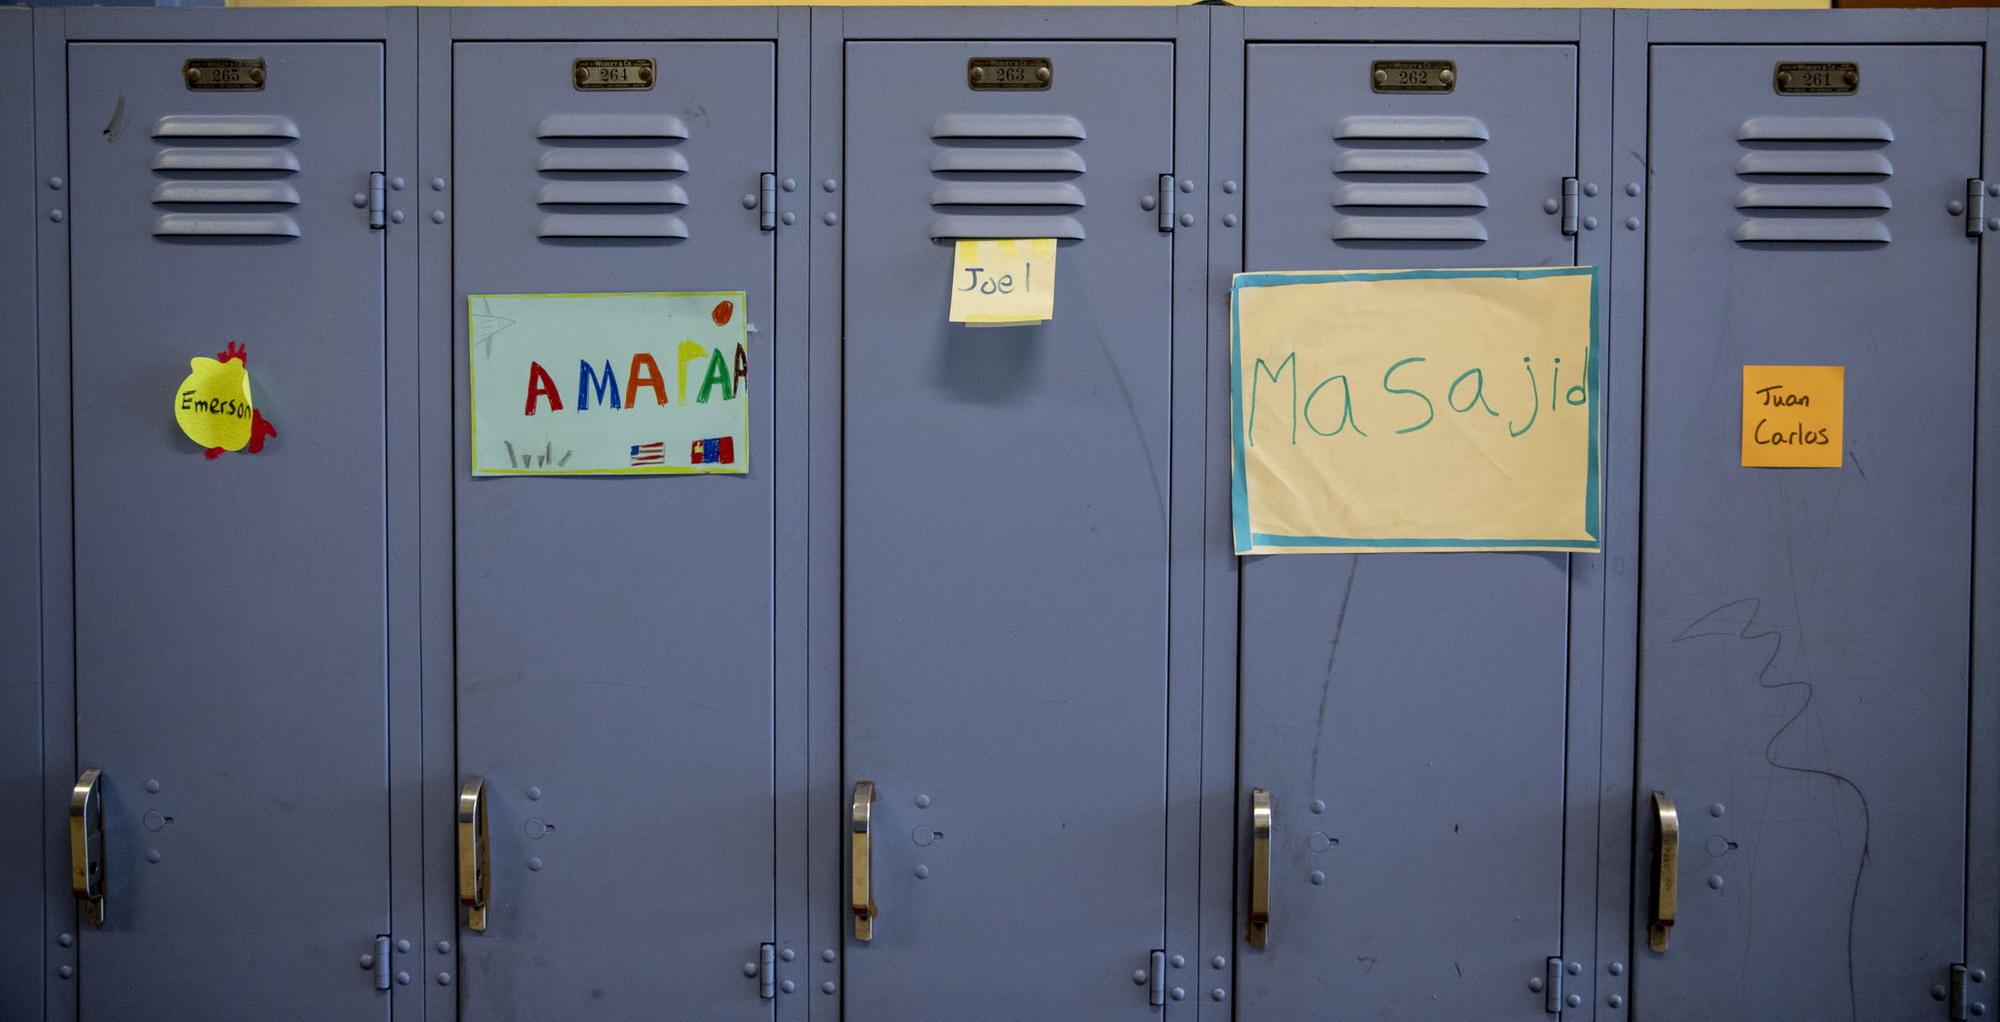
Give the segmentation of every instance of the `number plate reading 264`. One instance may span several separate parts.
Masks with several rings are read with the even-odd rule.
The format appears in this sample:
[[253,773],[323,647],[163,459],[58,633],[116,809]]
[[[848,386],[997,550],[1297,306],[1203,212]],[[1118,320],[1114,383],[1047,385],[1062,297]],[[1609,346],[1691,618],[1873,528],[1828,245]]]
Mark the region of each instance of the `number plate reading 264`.
[[1858,65],[1852,62],[1782,62],[1775,65],[1773,81],[1775,91],[1781,94],[1852,94],[1858,91]]
[[1449,93],[1454,90],[1456,79],[1455,63],[1447,60],[1404,60],[1400,61],[1376,61],[1372,63],[1371,76],[1372,90],[1377,93]]
[[573,81],[577,90],[650,90],[654,85],[656,74],[655,60],[648,58],[589,58],[574,60],[573,65]]
[[967,64],[967,83],[972,90],[1046,90],[1051,87],[1053,75],[1052,62],[1049,58],[1029,57],[980,57],[970,59]]

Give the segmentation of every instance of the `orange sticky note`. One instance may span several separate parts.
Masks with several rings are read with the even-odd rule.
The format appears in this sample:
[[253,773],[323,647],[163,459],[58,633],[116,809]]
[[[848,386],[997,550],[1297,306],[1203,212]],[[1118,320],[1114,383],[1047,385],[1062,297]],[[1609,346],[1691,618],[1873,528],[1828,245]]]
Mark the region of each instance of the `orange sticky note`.
[[1745,365],[1743,371],[1741,462],[1744,467],[1840,467],[1843,461],[1844,366],[1783,366]]

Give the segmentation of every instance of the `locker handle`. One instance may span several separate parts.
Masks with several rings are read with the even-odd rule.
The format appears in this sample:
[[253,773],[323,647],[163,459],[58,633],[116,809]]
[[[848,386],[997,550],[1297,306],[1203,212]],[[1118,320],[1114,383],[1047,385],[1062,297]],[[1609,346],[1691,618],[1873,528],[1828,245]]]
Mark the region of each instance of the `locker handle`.
[[879,912],[872,898],[871,875],[872,870],[870,825],[872,804],[875,800],[875,784],[871,781],[858,781],[855,785],[851,811],[852,862],[851,867],[851,907],[854,918],[855,940],[866,942],[872,939],[872,920]]
[[1266,947],[1270,917],[1270,858],[1273,817],[1269,792],[1263,789],[1252,789],[1252,846],[1250,868],[1249,910],[1246,928],[1246,941],[1253,948],[1262,949]]
[[1654,887],[1649,927],[1650,945],[1654,952],[1665,952],[1668,948],[1668,939],[1676,914],[1678,855],[1678,817],[1673,799],[1666,791],[1653,791],[1652,803],[1656,818],[1656,829],[1653,848]]
[[462,787],[457,804],[459,901],[468,908],[466,925],[468,929],[483,932],[486,928],[486,912],[490,890],[488,819],[483,777],[474,777]]
[[86,918],[91,925],[102,925],[104,916],[101,774],[98,769],[88,769],[80,775],[72,791],[69,814],[72,861],[72,885],[75,895],[83,899]]

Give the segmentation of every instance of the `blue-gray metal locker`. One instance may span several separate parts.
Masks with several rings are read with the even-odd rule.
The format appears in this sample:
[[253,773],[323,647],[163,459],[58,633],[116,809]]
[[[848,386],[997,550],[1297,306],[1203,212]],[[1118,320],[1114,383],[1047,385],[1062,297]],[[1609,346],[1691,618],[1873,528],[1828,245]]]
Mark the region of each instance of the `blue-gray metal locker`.
[[[43,156],[68,162],[58,216],[68,227],[68,332],[43,370],[68,405],[63,431],[48,433],[44,452],[69,468],[73,517],[74,793],[65,834],[75,840],[76,917],[57,942],[78,1010],[88,1018],[142,1017],[167,1010],[215,1017],[386,1016],[389,890],[387,456],[399,446],[386,427],[388,246],[371,204],[386,149],[383,41],[86,41],[74,30],[43,75],[67,78],[67,145]],[[173,425],[181,383],[199,356],[248,372],[256,416],[275,428],[258,453],[205,451]],[[106,19],[89,24],[198,34],[220,25]]]
[[[1648,83],[1644,461],[1638,636],[1636,838],[1632,864],[1633,1013],[1640,1018],[1908,1019],[1966,1017],[1966,948],[1969,669],[1974,409],[1981,207],[1991,199],[1980,170],[1984,22],[1911,19],[1799,22],[1621,18],[1621,81]],[[1843,427],[1831,468],[1749,468],[1740,463],[1769,414],[1745,381],[1744,366],[1844,366]]]
[[[838,224],[843,255],[839,437],[844,840],[847,851],[844,1007],[853,1018],[1140,1018],[1165,1003],[1168,918],[1169,569],[1178,511],[1172,484],[1179,311],[1199,315],[1199,290],[1175,286],[1201,258],[1192,178],[1178,179],[1176,140],[1197,132],[1201,110],[1179,93],[1175,67],[1201,69],[1203,49],[1182,12],[1070,12],[1024,17],[847,10],[840,48],[817,49],[816,80],[842,82],[844,172],[814,184],[844,195],[844,209],[817,217],[815,231]],[[946,321],[956,241],[986,238],[1055,238],[1054,317],[1041,325],[978,329]]]
[[[793,950],[776,939],[774,878],[781,869],[802,872],[802,857],[778,853],[774,727],[775,560],[781,359],[803,358],[802,339],[779,319],[802,314],[803,272],[780,272],[777,15],[767,11],[705,19],[669,13],[580,21],[572,14],[479,12],[453,23],[451,137],[455,417],[456,743],[462,827],[457,852],[491,866],[482,931],[460,918],[458,1009],[467,1017],[564,1017],[582,1012],[769,1020]],[[617,478],[472,478],[469,457],[467,296],[483,293],[744,291],[750,407],[748,475]],[[630,89],[584,87],[577,62],[610,60],[634,72]],[[804,18],[795,62],[803,68]]]
[[[1236,975],[1239,1011],[1254,1017],[1539,1018],[1587,992],[1588,977],[1568,984],[1565,954],[1588,963],[1590,915],[1565,911],[1565,895],[1591,891],[1595,814],[1571,817],[1569,788],[1595,786],[1595,721],[1570,719],[1572,704],[1596,705],[1597,554],[1469,553],[1248,557],[1241,562],[1237,782],[1240,888]],[[1608,133],[1610,16],[1549,13],[1431,17],[1245,11],[1241,89],[1217,92],[1243,113],[1242,224],[1215,248],[1244,271],[1601,264],[1599,165]],[[1580,136],[1579,76],[1589,101],[1591,131]]]
[[0,429],[12,438],[19,463],[0,497],[0,645],[0,818],[16,822],[0,834],[0,862],[13,864],[0,872],[0,903],[11,907],[0,915],[0,959],[17,964],[0,975],[0,1016],[30,1018],[42,1015],[45,974],[41,935],[44,882],[39,870],[28,865],[41,860],[42,748],[39,452],[36,442],[40,409],[37,363],[35,244],[37,213],[52,190],[35,181],[31,13],[24,9],[0,10],[0,136],[15,141],[0,151],[0,336],[6,362],[15,369],[0,387]]

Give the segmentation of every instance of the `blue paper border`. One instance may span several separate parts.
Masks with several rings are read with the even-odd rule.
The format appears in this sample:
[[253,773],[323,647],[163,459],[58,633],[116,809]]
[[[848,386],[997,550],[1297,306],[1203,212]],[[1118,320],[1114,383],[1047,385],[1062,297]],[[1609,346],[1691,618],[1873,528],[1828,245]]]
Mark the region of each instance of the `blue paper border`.
[[[1388,271],[1262,272],[1236,274],[1230,289],[1230,366],[1232,469],[1231,497],[1235,554],[1252,554],[1257,547],[1310,546],[1365,548],[1396,547],[1443,550],[1470,548],[1536,550],[1560,549],[1590,551],[1601,549],[1600,412],[1598,371],[1600,335],[1600,267],[1594,266],[1498,269],[1421,269]],[[1589,418],[1589,432],[1585,508],[1587,539],[1353,538],[1252,533],[1249,522],[1242,413],[1239,290],[1249,287],[1387,280],[1489,278],[1528,279],[1588,275],[1591,280],[1589,306],[1589,345],[1586,358],[1586,389]]]

